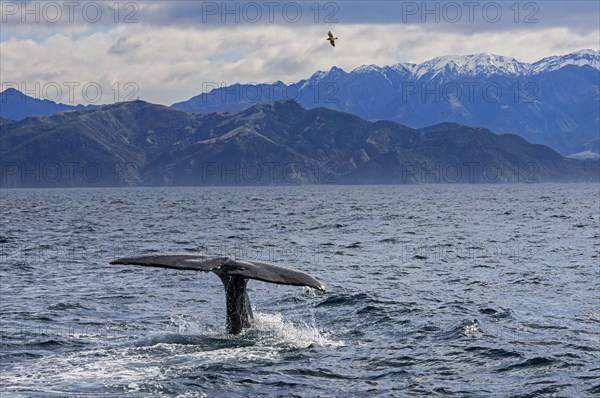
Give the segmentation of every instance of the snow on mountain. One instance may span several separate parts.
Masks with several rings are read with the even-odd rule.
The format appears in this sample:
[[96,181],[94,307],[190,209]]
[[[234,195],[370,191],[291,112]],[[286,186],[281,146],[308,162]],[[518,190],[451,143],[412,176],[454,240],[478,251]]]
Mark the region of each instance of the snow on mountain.
[[590,150],[586,150],[581,152],[569,155],[568,158],[582,160],[595,160],[600,159],[600,154],[594,152]]
[[451,78],[462,77],[511,76],[516,76],[520,77],[539,74],[543,72],[556,71],[568,65],[582,66],[587,65],[600,70],[600,51],[588,49],[564,55],[548,57],[531,64],[522,62],[510,57],[485,53],[466,55],[453,55],[437,57],[419,64],[409,63],[399,63],[389,66],[363,65],[354,69],[348,73],[342,69],[335,66],[328,71],[317,71],[308,79],[302,81],[305,86],[325,78],[334,79],[344,76],[365,75],[370,74],[375,75],[380,74],[389,80],[395,75],[402,78],[410,78],[411,80],[432,79],[439,76]]
[[[392,120],[411,126],[420,126],[448,121],[469,125],[487,126],[497,132],[519,134],[531,142],[548,145],[564,154],[578,153],[579,157],[588,157],[599,151],[586,143],[597,136],[598,127],[597,110],[598,105],[597,88],[600,65],[600,50],[582,50],[573,53],[545,58],[533,63],[524,63],[510,57],[487,53],[441,56],[419,64],[401,63],[389,66],[363,65],[349,72],[334,67],[328,71],[315,73],[311,78],[299,83],[300,89],[311,88],[301,100],[306,107],[327,106],[373,120]],[[493,82],[500,94],[497,102],[483,100],[484,92],[473,88],[473,98],[467,95],[468,87],[483,87],[486,82]],[[443,100],[445,86],[438,85],[450,81],[458,87],[459,101]],[[592,67],[580,68],[574,73],[560,69],[570,65]],[[462,86],[465,81],[482,85]],[[516,97],[514,87],[520,88]],[[544,72],[553,72],[548,77]]]
[[[420,64],[400,63],[387,67],[382,67],[375,65],[364,65],[354,69],[351,73],[360,74],[389,72],[390,69],[400,74],[409,74],[417,80],[424,78],[433,78],[439,75],[465,76],[469,77],[499,75],[510,75],[521,76],[541,73],[547,71],[554,71],[568,65],[582,66],[587,65],[600,70],[600,50],[582,50],[569,54],[545,58],[532,64],[520,62],[513,58],[494,54],[483,53],[468,55],[453,55],[437,57]],[[320,78],[332,71],[328,72],[318,72]]]
[[530,73],[535,74],[547,71],[552,71],[560,69],[568,65],[582,66],[587,65],[600,70],[600,51],[596,50],[587,49],[561,56],[553,56],[545,58],[530,65]]
[[352,71],[354,73],[365,73],[374,72],[381,73],[383,68],[380,67],[376,65],[370,64],[372,65],[364,65],[357,68]]
[[458,76],[491,75],[524,75],[527,71],[527,67],[513,58],[501,56],[493,54],[473,54],[475,55],[455,56],[444,56],[435,58],[418,65],[415,71],[417,79],[427,76],[434,77],[441,73],[451,73]]
[[405,74],[407,73],[413,75],[416,69],[419,65],[418,64],[410,63],[397,63],[399,64],[395,64],[390,67],[391,69],[396,71],[401,74]]

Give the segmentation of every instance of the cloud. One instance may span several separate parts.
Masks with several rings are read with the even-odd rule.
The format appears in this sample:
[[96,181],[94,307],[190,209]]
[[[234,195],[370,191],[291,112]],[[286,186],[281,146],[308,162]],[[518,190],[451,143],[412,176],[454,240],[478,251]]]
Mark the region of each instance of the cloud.
[[167,0],[143,1],[97,1],[83,0],[74,2],[48,1],[17,1],[3,0],[0,11],[5,29],[22,30],[57,29],[63,33],[67,30],[83,27],[93,30],[112,29],[118,25],[139,23],[149,26],[193,27],[214,28],[238,25],[284,25],[333,27],[339,24],[380,24],[427,25],[429,29],[468,32],[517,29],[521,27],[566,27],[575,30],[591,30],[598,29],[600,2],[583,0],[543,1],[453,1],[449,0],[433,1],[384,1],[380,0],[366,1],[207,1]]
[[[2,83],[25,84],[33,96],[44,97],[44,86],[57,84],[66,89],[58,102],[75,103],[107,103],[139,97],[152,102],[167,104],[184,100],[200,93],[205,85],[277,81],[292,82],[307,78],[317,70],[328,70],[335,65],[348,71],[365,64],[389,65],[401,62],[422,62],[440,55],[480,53],[484,52],[510,56],[524,62],[533,62],[547,56],[567,53],[581,49],[598,47],[598,29],[584,30],[560,25],[544,27],[537,25],[516,25],[509,29],[476,30],[462,29],[443,31],[431,28],[430,24],[366,23],[337,23],[327,27],[320,23],[292,24],[176,24],[122,23],[100,29],[93,29],[84,34],[53,28],[53,34],[45,37],[29,37],[13,36],[0,42]],[[173,21],[189,10],[188,18],[193,19],[192,8],[164,8],[164,4],[144,3],[144,7],[164,12],[154,18]],[[325,39],[330,28],[339,38],[336,48],[331,47]],[[67,89],[74,83],[78,84],[69,97]],[[93,95],[100,87],[101,95]]]
[[133,42],[130,40],[128,41],[126,37],[122,37],[117,40],[117,43],[113,45],[108,49],[108,53],[112,54],[121,55],[128,53],[132,53],[143,44],[139,42]]

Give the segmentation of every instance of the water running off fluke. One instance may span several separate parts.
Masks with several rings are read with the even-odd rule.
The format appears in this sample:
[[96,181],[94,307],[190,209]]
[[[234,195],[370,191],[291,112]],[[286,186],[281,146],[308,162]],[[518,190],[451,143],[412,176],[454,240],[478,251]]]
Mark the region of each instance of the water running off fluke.
[[146,256],[119,258],[110,262],[110,264],[129,264],[155,267],[207,272],[212,271],[220,278],[224,285],[226,295],[227,329],[229,334],[238,334],[245,328],[250,327],[253,317],[250,302],[246,291],[247,279],[254,279],[272,283],[301,286],[306,286],[324,291],[324,286],[318,281],[309,275],[299,271],[261,262],[237,259],[230,257],[210,257],[198,255],[150,255]]

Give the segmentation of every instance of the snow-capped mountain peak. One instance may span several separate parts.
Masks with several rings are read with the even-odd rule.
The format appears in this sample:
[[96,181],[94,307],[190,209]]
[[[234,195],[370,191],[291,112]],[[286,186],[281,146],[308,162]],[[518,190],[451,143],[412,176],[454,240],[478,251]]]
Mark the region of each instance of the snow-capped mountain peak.
[[309,79],[301,81],[302,87],[313,85],[323,79],[338,82],[347,78],[352,79],[356,78],[365,79],[383,77],[391,84],[399,79],[407,81],[425,81],[433,79],[444,81],[459,78],[477,78],[493,76],[509,76],[520,77],[555,71],[569,65],[580,66],[588,66],[600,70],[600,51],[587,49],[563,55],[547,57],[531,64],[522,62],[510,57],[488,53],[484,53],[465,55],[451,55],[437,57],[419,64],[409,63],[400,63],[389,66],[380,66],[372,64],[358,67],[349,72],[334,66],[328,71],[317,71]]
[[547,71],[552,71],[560,69],[568,65],[582,66],[587,65],[600,70],[600,51],[591,49],[587,49],[560,56],[553,56],[545,58],[530,65],[530,73],[535,74]]
[[437,57],[418,65],[415,69],[415,74],[418,79],[425,76],[433,77],[441,73],[445,74],[450,73],[459,76],[490,75],[505,74],[521,75],[527,72],[526,66],[513,58],[492,54],[483,53],[461,56],[456,55]]
[[323,78],[327,73],[327,72],[321,70],[317,70],[308,80],[310,80],[317,81]]
[[363,65],[353,70],[352,71],[352,72],[359,73],[364,73],[375,72],[380,73],[382,72],[382,68],[376,65],[372,64],[370,65]]
[[406,73],[413,74],[419,65],[412,63],[399,63],[391,66],[390,68],[395,71],[399,73]]
[[587,65],[600,70],[600,50],[582,50],[569,54],[545,58],[532,64],[520,62],[514,58],[500,55],[485,53],[466,55],[453,55],[437,57],[419,64],[405,63],[400,63],[387,67],[381,67],[374,65],[365,65],[354,69],[351,73],[381,72],[385,70],[392,70],[401,74],[409,74],[418,79],[449,75],[453,77],[466,76],[472,76],[509,75],[520,76],[556,70],[568,65],[582,66]]

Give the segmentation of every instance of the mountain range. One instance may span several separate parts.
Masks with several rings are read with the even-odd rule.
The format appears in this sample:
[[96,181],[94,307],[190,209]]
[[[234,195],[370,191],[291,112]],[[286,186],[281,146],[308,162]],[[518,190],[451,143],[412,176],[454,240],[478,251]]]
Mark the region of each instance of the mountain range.
[[0,117],[12,120],[21,120],[33,115],[52,115],[59,112],[83,108],[86,106],[82,105],[70,105],[56,102],[46,99],[38,99],[27,95],[13,88],[9,88],[0,93]]
[[497,133],[519,134],[530,142],[547,145],[564,155],[597,157],[600,152],[600,51],[584,50],[574,53],[546,58],[531,64],[523,63],[509,57],[489,54],[438,57],[421,64],[403,63],[382,67],[373,65],[360,67],[350,72],[334,67],[326,72],[318,71],[309,78],[289,85],[279,81],[272,84],[236,84],[219,87],[171,106],[193,112],[238,111],[257,103],[293,98],[307,108],[326,107],[354,114],[368,120],[390,120],[415,128],[446,122],[485,127]]
[[20,121],[0,119],[0,181],[2,187],[125,186],[172,186],[331,183],[359,184],[468,183],[568,181],[599,181],[600,161],[567,159],[548,147],[529,143],[517,135],[497,135],[484,128],[445,123],[414,129],[389,121],[368,121],[347,113],[325,108],[306,109],[292,99],[260,104],[237,112],[194,113],[137,100],[64,112],[49,116],[33,116]]
[[[513,58],[490,54],[438,57],[420,64],[404,63],[381,67],[373,65],[362,66],[350,72],[334,67],[327,72],[318,71],[309,78],[292,84],[286,84],[280,81],[270,84],[235,84],[229,85],[205,82],[205,92],[186,101],[173,104],[174,108],[200,113],[242,110],[256,104],[286,99],[294,99],[308,109],[325,107],[351,113],[368,120],[390,120],[415,128],[446,122],[485,127],[497,133],[510,133],[522,136],[530,142],[548,145],[563,155],[578,158],[600,158],[600,52],[596,50],[583,50],[565,55],[548,57],[531,64],[519,62]],[[32,115],[49,115],[66,110],[81,109],[82,105],[73,106],[32,98],[12,88],[0,93],[0,117],[19,121]]]

